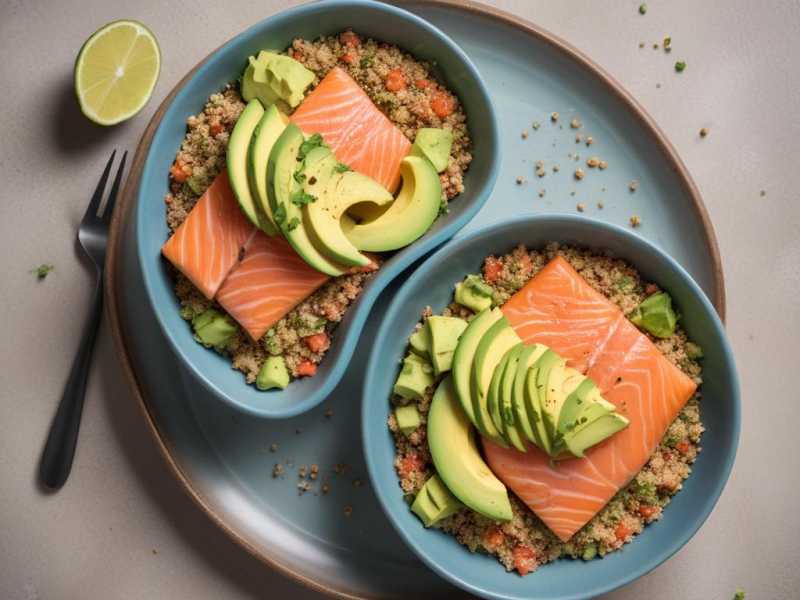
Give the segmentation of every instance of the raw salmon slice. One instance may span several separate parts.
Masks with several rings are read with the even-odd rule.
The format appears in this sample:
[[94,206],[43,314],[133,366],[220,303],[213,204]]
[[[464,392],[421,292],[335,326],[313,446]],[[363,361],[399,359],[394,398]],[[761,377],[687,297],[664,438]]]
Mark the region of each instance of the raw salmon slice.
[[209,299],[213,298],[228,274],[237,262],[241,251],[247,241],[257,230],[241,212],[228,180],[227,174],[224,170],[215,179],[193,208],[186,219],[162,247],[162,254],[178,269]]
[[217,294],[217,301],[248,333],[255,340],[260,339],[268,329],[327,281],[329,277],[308,265],[281,236],[270,237],[258,231],[247,244],[241,262],[233,268]]
[[[573,364],[590,365],[585,373],[597,383],[606,399],[616,405],[619,412],[630,420],[630,426],[588,451],[585,458],[560,461],[554,467],[546,454],[533,447],[526,453],[500,447],[487,440],[482,440],[490,469],[563,541],[568,540],[603,508],[611,498],[641,470],[662,438],[667,428],[696,390],[695,382],[667,360],[649,339],[635,328],[609,300],[599,296],[608,306],[603,309],[594,291],[564,260],[556,257],[507,303],[513,309],[505,313],[525,341],[549,344],[555,350],[569,357]],[[569,340],[571,330],[579,333],[579,342]],[[536,282],[543,274],[545,281]],[[596,332],[592,341],[592,326]]]
[[500,308],[524,343],[540,343],[549,346],[567,360],[567,365],[585,373],[594,362],[621,323],[626,320],[621,311],[586,282],[563,257],[557,256]]
[[338,160],[356,171],[375,179],[393,193],[400,183],[400,163],[410,150],[411,144],[399,129],[376,107],[363,90],[346,72],[338,67],[331,70],[319,84],[305,99],[289,119],[308,135],[319,133],[334,152]]

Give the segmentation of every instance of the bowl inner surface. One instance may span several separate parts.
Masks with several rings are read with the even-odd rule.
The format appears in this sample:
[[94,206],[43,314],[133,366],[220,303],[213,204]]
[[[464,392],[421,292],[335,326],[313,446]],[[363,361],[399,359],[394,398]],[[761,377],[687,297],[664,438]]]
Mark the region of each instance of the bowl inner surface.
[[[366,458],[374,488],[383,506],[399,533],[428,565],[454,583],[477,594],[501,598],[588,598],[624,584],[655,568],[688,541],[710,513],[729,475],[738,442],[740,414],[738,384],[732,354],[716,312],[692,279],[669,257],[637,236],[618,227],[581,217],[548,215],[498,224],[456,240],[427,260],[398,291],[379,330],[368,364],[362,410],[362,431]],[[394,444],[386,425],[391,390],[410,335],[425,305],[437,313],[451,301],[454,285],[468,273],[479,272],[484,256],[505,253],[521,242],[532,248],[542,246],[552,240],[596,249],[626,260],[672,295],[684,329],[704,349],[701,417],[706,430],[702,438],[702,450],[684,487],[666,508],[662,520],[651,524],[630,544],[598,561],[558,560],[523,578],[506,572],[494,558],[470,553],[451,537],[434,530],[425,530],[403,500],[393,466]]]

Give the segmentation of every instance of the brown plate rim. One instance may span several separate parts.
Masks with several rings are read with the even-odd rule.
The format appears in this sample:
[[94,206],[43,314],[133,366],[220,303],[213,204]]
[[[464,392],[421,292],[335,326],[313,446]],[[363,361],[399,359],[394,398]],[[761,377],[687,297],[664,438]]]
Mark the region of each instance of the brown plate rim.
[[[111,224],[106,261],[105,297],[110,329],[124,372],[155,443],[170,471],[193,502],[223,531],[236,543],[257,559],[293,580],[314,590],[339,598],[363,598],[344,591],[323,585],[263,553],[220,517],[206,499],[195,487],[171,449],[169,441],[161,432],[155,416],[142,391],[128,351],[119,311],[116,277],[124,217],[135,203],[135,192],[152,138],[165,112],[177,93],[206,61],[218,51],[219,46],[186,74],[164,99],[152,117],[139,142]],[[455,8],[504,23],[548,44],[579,63],[606,84],[607,88],[626,105],[655,138],[661,151],[672,165],[693,205],[696,217],[701,220],[714,269],[714,297],[712,301],[721,319],[725,320],[725,296],[724,279],[719,249],[713,227],[699,191],[687,169],[674,147],[650,115],[618,81],[582,52],[564,40],[527,20],[507,12],[470,0],[392,0],[392,4],[403,6],[423,5]]]

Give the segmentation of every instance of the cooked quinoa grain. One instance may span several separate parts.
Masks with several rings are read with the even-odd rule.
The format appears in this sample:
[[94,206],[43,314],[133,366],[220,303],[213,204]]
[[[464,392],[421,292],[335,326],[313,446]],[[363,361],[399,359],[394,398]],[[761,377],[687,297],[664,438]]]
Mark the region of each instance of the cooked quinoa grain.
[[[685,405],[644,467],[601,511],[567,542],[561,542],[540,519],[511,493],[512,520],[504,523],[491,520],[467,508],[432,526],[453,536],[470,551],[494,555],[508,571],[516,570],[523,575],[559,557],[587,560],[613,552],[632,540],[648,524],[661,519],[664,510],[691,472],[691,466],[700,451],[700,440],[704,429],[700,419],[699,392]],[[651,293],[654,286],[642,280],[638,272],[625,262],[589,251],[553,243],[540,250],[530,250],[520,245],[506,255],[486,257],[485,267],[491,266],[492,278],[483,280],[494,290],[493,306],[501,306],[556,255],[562,255],[593,288],[605,296],[627,314]],[[427,415],[434,390],[431,386],[417,403],[421,424],[409,437],[401,433],[392,412],[387,421],[395,442],[396,454],[394,464],[402,492],[410,501],[434,472],[426,436]],[[671,337],[663,340],[650,337],[667,359],[700,384],[701,369],[684,331],[679,326]],[[453,302],[443,313],[470,319],[475,314]],[[423,320],[431,314],[427,310]]]

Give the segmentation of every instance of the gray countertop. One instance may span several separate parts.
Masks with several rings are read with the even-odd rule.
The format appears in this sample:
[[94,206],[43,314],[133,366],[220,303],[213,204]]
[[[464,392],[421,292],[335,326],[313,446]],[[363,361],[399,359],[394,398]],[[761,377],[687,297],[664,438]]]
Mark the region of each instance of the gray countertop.
[[[98,338],[75,467],[67,486],[57,495],[42,494],[34,482],[35,465],[82,330],[92,277],[73,240],[89,194],[112,147],[133,149],[154,109],[179,78],[212,49],[257,20],[291,3],[274,0],[227,2],[72,0],[63,2],[0,0],[0,63],[6,108],[0,114],[0,171],[3,175],[0,227],[0,296],[4,341],[0,353],[0,598],[12,600],[92,598],[216,598],[317,597],[261,565],[230,541],[187,498],[167,470],[146,429],[124,377],[105,323]],[[650,2],[647,15],[632,19],[639,1],[553,3],[505,0],[494,5],[537,22],[589,54],[634,94],[664,129],[700,187],[718,235],[725,270],[728,299],[728,330],[736,353],[743,391],[743,426],[739,454],[730,482],[710,519],[689,544],[663,566],[610,597],[665,599],[729,599],[739,585],[753,598],[798,598],[800,571],[795,564],[800,548],[800,514],[795,505],[800,486],[797,434],[798,394],[790,380],[796,371],[800,330],[800,203],[795,152],[800,148],[800,68],[796,44],[800,28],[800,5],[796,1]],[[126,124],[105,130],[89,126],[79,115],[72,96],[72,64],[80,44],[99,25],[120,18],[140,19],[154,30],[162,47],[163,70],[152,100],[141,114]],[[669,35],[680,49],[670,57],[637,46]],[[57,269],[41,283],[28,270],[43,262],[53,262]],[[664,67],[681,57],[689,66],[679,78]],[[707,139],[697,137],[700,127],[710,128]]]

